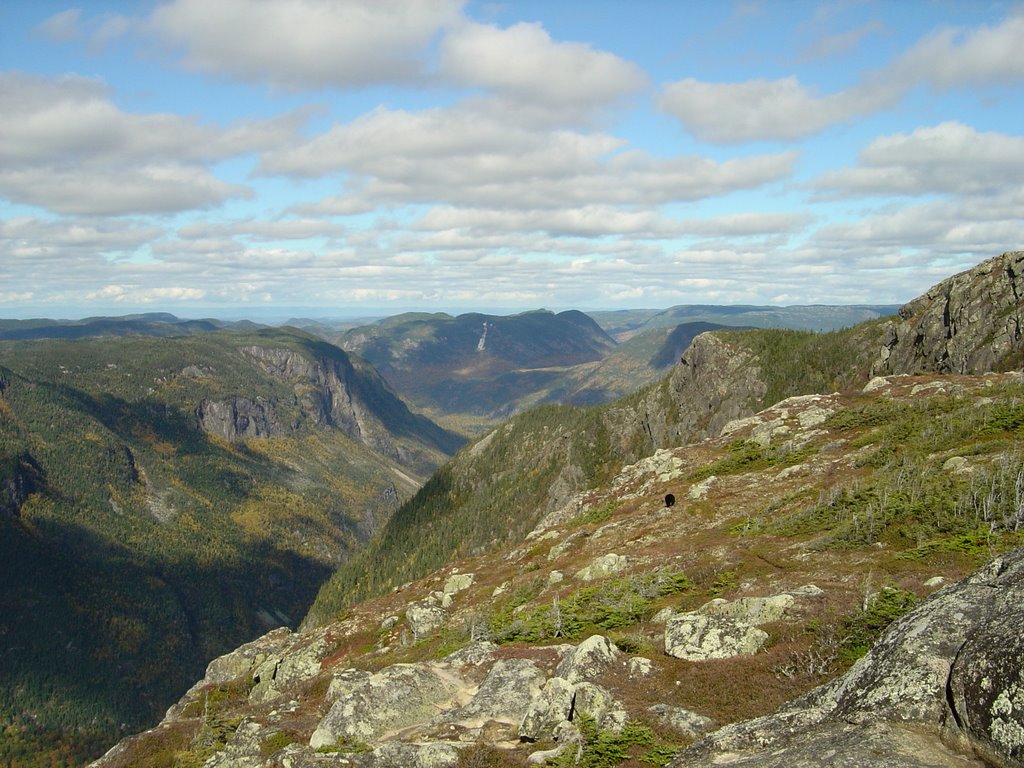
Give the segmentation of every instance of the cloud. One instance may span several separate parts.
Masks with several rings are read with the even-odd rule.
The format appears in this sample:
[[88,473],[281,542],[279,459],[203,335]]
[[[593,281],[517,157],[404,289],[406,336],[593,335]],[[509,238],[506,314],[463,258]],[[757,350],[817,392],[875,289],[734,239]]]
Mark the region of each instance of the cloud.
[[865,74],[856,85],[832,94],[820,95],[793,76],[774,80],[757,79],[736,83],[710,83],[690,78],[665,84],[657,103],[661,110],[677,118],[696,138],[719,145],[762,140],[793,140],[818,133],[829,126],[865,116],[897,104],[913,88],[922,84],[939,91],[965,87],[987,87],[1024,80],[1024,60],[1019,51],[1019,42],[1024,34],[1024,15],[1011,16],[995,27],[984,26],[969,30],[947,29],[925,38],[886,67]]
[[208,294],[204,289],[181,287],[141,288],[137,286],[113,285],[107,285],[101,289],[87,293],[84,298],[91,301],[102,300],[130,304],[150,304],[160,301],[194,301],[202,299]]
[[465,22],[449,32],[442,40],[439,71],[443,76],[463,86],[482,88],[500,97],[541,108],[548,114],[577,117],[614,102],[644,87],[647,82],[646,75],[638,66],[610,53],[596,50],[589,45],[575,42],[554,42],[540,24],[522,23],[503,29],[488,25]]
[[933,127],[919,128],[908,134],[898,134],[877,138],[859,154],[860,167],[843,169],[825,173],[811,184],[826,196],[841,197],[870,195],[987,194],[1019,185],[1024,176],[1024,137],[994,132],[982,132],[956,121],[948,121]]
[[424,67],[421,58],[426,47],[442,28],[459,20],[462,0],[258,0],[218,0],[214,5],[205,0],[174,0],[157,8],[147,21],[150,31],[183,52],[183,64],[189,69],[228,76],[250,82],[263,82],[286,89],[347,88],[383,83],[412,82],[421,77]]
[[113,103],[103,83],[76,75],[52,79],[12,72],[0,73],[0,171],[0,195],[15,202],[39,206],[57,213],[80,215],[124,215],[178,211],[215,206],[230,198],[249,197],[253,192],[246,186],[220,181],[206,165],[293,139],[311,112],[302,110],[268,120],[240,122],[225,128],[200,124],[194,120],[167,113],[132,114],[121,110]]
[[824,35],[819,38],[800,55],[802,60],[815,60],[845,55],[858,47],[863,40],[872,35],[887,32],[887,28],[881,21],[873,20],[853,29],[839,33]]
[[274,221],[249,220],[219,223],[211,223],[207,222],[183,226],[177,231],[178,236],[185,239],[224,238],[242,237],[246,239],[270,241],[279,240],[298,240],[323,237],[332,238],[342,235],[345,229],[339,225],[318,219],[282,219]]
[[512,210],[444,207],[432,208],[416,222],[415,227],[426,230],[468,230],[475,233],[543,232],[553,236],[600,237],[606,236],[665,239],[686,236],[746,237],[758,235],[794,232],[806,226],[813,218],[804,214],[736,214],[706,219],[676,219],[649,209],[631,210],[599,205],[567,209]]
[[[836,254],[845,259],[920,253],[928,263],[954,256],[959,259],[957,267],[962,268],[978,261],[976,254],[996,254],[1018,246],[1024,241],[1024,223],[1019,214],[1024,208],[1024,193],[1018,185],[997,195],[986,197],[933,201],[889,211],[885,210],[866,216],[855,222],[833,224],[823,227],[814,235],[813,246],[821,252]],[[940,276],[948,266],[937,269],[934,273]]]
[[33,217],[18,217],[0,221],[0,245],[8,257],[17,257],[18,252],[28,252],[36,256],[43,252],[60,253],[77,252],[100,253],[121,253],[138,249],[161,235],[163,231],[158,227],[121,220],[91,219],[50,220]]
[[902,89],[881,85],[857,88],[827,96],[819,96],[801,84],[795,76],[776,80],[758,79],[740,83],[707,83],[691,78],[666,85],[657,103],[661,110],[679,119],[695,137],[708,142],[726,144],[760,140],[792,140],[816,133],[830,125],[873,112],[896,103],[903,93]]
[[255,195],[250,187],[222,182],[204,169],[192,166],[165,164],[124,168],[87,170],[73,167],[54,168],[0,169],[0,194],[19,203],[33,205],[64,215],[109,216],[175,212],[215,207],[230,198],[251,198]]
[[900,58],[890,69],[891,75],[907,84],[922,82],[938,90],[942,90],[972,86],[989,86],[1020,82],[1024,77],[1024,58],[1021,54],[1021,41],[1024,37],[1024,14],[1017,13],[996,26],[983,26],[970,30],[950,28],[941,30],[925,38]]
[[81,8],[70,8],[49,17],[35,28],[35,32],[40,35],[54,42],[70,42],[80,39],[82,35],[80,26],[81,14]]
[[[640,151],[620,152],[625,142],[609,134],[540,130],[516,125],[513,118],[503,120],[465,104],[416,112],[380,108],[349,123],[337,125],[310,140],[262,156],[260,172],[315,178],[347,171],[359,198],[349,204],[357,212],[366,204],[443,203],[455,206],[510,209],[567,208],[601,205],[653,205],[706,198],[777,181],[791,175],[797,155],[793,152],[750,156],[720,162],[697,156],[657,158]],[[343,198],[325,202],[323,210],[344,210]]]

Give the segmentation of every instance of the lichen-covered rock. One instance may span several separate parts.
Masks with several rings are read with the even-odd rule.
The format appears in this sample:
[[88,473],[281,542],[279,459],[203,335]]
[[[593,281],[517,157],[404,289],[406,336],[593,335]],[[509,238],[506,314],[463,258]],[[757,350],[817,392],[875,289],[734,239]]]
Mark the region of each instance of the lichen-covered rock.
[[451,673],[442,673],[435,667],[425,664],[395,664],[369,676],[354,675],[336,687],[333,683],[328,693],[338,696],[310,738],[310,747],[316,748],[334,744],[340,737],[373,743],[389,732],[430,721],[440,709],[450,708],[458,703],[456,699],[460,686]]
[[741,655],[753,655],[761,649],[768,638],[767,633],[747,623],[728,616],[707,615],[696,611],[676,616],[667,623],[665,631],[665,650],[668,655],[678,658],[693,661],[728,658]]
[[1024,622],[1024,577],[1019,577],[1012,587],[995,596],[986,619],[973,628],[955,657],[949,679],[949,689],[952,696],[953,714],[960,727],[974,740],[982,745],[986,753],[995,755],[1018,765],[1024,764],[1024,642],[1021,635],[1021,627]]
[[238,727],[223,749],[212,756],[203,764],[203,768],[260,768],[263,764],[263,756],[261,752],[261,744],[264,728],[254,721],[243,721]]
[[619,701],[605,688],[594,683],[584,682],[575,686],[573,692],[572,717],[585,716],[592,718],[601,729],[619,732],[625,726],[627,715],[624,705]]
[[455,746],[445,743],[427,743],[423,744],[399,742],[389,742],[378,747],[370,752],[350,755],[346,756],[347,764],[357,768],[449,768],[457,763],[459,752]]
[[448,615],[443,607],[427,603],[411,604],[406,611],[406,621],[415,638],[422,638],[441,628],[446,624]]
[[613,553],[608,553],[595,559],[586,567],[576,572],[575,578],[584,581],[598,580],[622,573],[628,566],[628,559],[624,556]]
[[443,588],[443,593],[449,595],[454,595],[469,588],[474,583],[475,575],[470,573],[457,573],[452,575],[447,579]]
[[708,735],[670,764],[673,768],[689,768],[724,763],[761,768],[789,766],[868,766],[874,768],[984,766],[973,755],[980,752],[992,765],[1024,766],[1024,649],[1019,636],[1024,619],[1024,548],[999,558],[969,578],[934,593],[890,627],[873,649],[842,677],[818,689],[769,716],[728,726]]
[[715,725],[715,720],[683,708],[662,704],[649,707],[648,711],[655,715],[661,720],[687,736],[693,738],[712,729]]
[[771,738],[754,753],[738,750],[725,749],[709,754],[701,749],[702,741],[684,751],[668,768],[706,768],[713,765],[727,765],[731,768],[987,768],[985,763],[948,747],[936,734],[923,732],[905,725],[885,722],[871,723],[860,726],[835,721],[811,730],[804,730],[797,727],[779,733],[777,738]]
[[795,598],[790,593],[765,597],[744,597],[731,601],[727,601],[720,599],[712,600],[699,608],[697,612],[708,615],[727,616],[755,626],[780,620],[795,603]]
[[200,685],[217,685],[233,681],[246,674],[264,663],[269,656],[281,656],[294,641],[292,632],[286,628],[279,628],[238,648],[233,651],[211,661],[207,667],[205,675]]
[[519,732],[520,739],[526,741],[536,741],[560,723],[569,719],[571,713],[575,686],[564,678],[552,677],[545,683],[540,693],[531,703],[520,725]]
[[498,660],[491,668],[473,697],[467,704],[444,713],[435,722],[456,723],[469,728],[479,728],[487,721],[519,725],[529,709],[534,699],[540,695],[545,678],[542,672],[532,661],[525,659]]
[[621,661],[622,653],[607,637],[600,635],[593,635],[582,642],[568,653],[559,664],[556,674],[572,683],[584,681],[592,681],[603,672],[611,668]]

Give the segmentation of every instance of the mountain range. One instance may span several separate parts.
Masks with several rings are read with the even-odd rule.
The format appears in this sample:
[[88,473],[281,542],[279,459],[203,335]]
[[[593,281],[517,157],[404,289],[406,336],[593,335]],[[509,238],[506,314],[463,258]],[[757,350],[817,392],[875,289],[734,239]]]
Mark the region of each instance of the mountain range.
[[[294,626],[312,600],[299,634],[278,630],[214,662],[158,729],[120,744],[100,765],[420,765],[437,751],[444,765],[520,765],[534,741],[554,738],[547,730],[512,733],[543,690],[597,631],[622,665],[584,693],[568,688],[582,715],[561,729],[588,749],[623,725],[648,729],[654,765],[693,737],[649,714],[649,707],[700,711],[699,694],[711,695],[705,716],[719,725],[762,713],[840,672],[877,637],[879,626],[927,591],[925,574],[939,568],[951,580],[1017,540],[1008,500],[1019,425],[1016,378],[952,378],[1021,366],[1020,254],[1006,254],[937,286],[890,318],[877,318],[833,332],[739,328],[696,318],[704,308],[675,308],[687,322],[642,328],[651,314],[601,326],[582,313],[398,317],[345,332],[343,349],[296,329],[232,328],[166,338],[136,336],[0,343],[0,517],[2,634],[9,648],[1,704],[5,759],[13,765],[76,765],[127,729],[144,725],[201,674],[202,662],[275,624]],[[821,600],[772,628],[766,656],[694,668],[655,648],[666,633],[653,618],[664,607],[682,615],[713,598],[736,602],[827,580],[832,615]],[[491,674],[507,667],[524,708],[489,719],[485,711],[352,734],[323,723],[349,686],[378,674],[442,674],[459,706],[470,706]],[[778,671],[818,651],[816,636],[848,639],[858,621],[871,625],[862,639],[813,671]],[[613,693],[622,721],[585,718],[585,698]],[[742,708],[726,686],[747,674],[758,695]],[[987,512],[956,512],[987,488],[997,490]],[[649,664],[667,684],[630,683],[631,671]],[[449,426],[478,435],[470,442],[409,409],[398,396]],[[920,501],[938,498],[941,512],[923,516]],[[742,308],[743,325],[755,325],[756,308]],[[473,662],[475,642],[496,644]]]
[[470,442],[394,513],[363,552],[346,561],[324,586],[298,633],[280,628],[215,660],[156,728],[124,740],[93,765],[97,768],[164,765],[398,768],[402,766],[770,766],[861,765],[875,767],[1019,765],[1024,755],[1019,634],[1024,576],[1024,457],[1020,448],[1024,428],[1024,253],[1014,251],[946,280],[890,317],[825,334],[785,330],[729,330],[697,335],[668,376],[619,401],[593,408],[549,405],[520,414]]

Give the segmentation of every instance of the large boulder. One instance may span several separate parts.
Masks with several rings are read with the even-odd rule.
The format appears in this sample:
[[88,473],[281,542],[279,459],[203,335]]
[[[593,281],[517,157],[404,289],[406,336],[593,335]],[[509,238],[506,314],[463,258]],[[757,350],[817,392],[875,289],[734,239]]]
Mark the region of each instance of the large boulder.
[[339,738],[372,743],[389,733],[409,726],[422,724],[431,720],[439,709],[446,709],[458,705],[457,697],[463,688],[450,670],[442,671],[429,664],[395,664],[376,673],[354,672],[344,674],[333,681],[328,691],[328,698],[335,697],[333,704],[312,735],[309,744],[314,749],[335,744]]
[[[720,764],[766,768],[777,766],[865,766],[869,768],[897,768],[998,765],[1024,766],[1024,649],[1019,631],[1024,622],[1024,552],[1022,548],[999,558],[968,579],[938,591],[892,625],[873,649],[841,678],[818,689],[769,716],[721,728],[682,753],[670,767],[683,768]],[[975,753],[985,756],[987,764],[976,759]]]
[[707,615],[727,616],[755,626],[780,620],[795,603],[795,598],[789,593],[765,597],[745,597],[730,601],[720,599],[712,600],[699,608],[698,612]]
[[741,655],[753,655],[763,647],[768,638],[767,633],[743,621],[724,615],[708,615],[698,612],[690,612],[676,616],[669,621],[665,630],[665,651],[669,656],[692,661],[729,658]]
[[545,679],[543,673],[532,661],[525,659],[498,660],[493,665],[471,701],[461,707],[443,713],[436,721],[447,723],[457,723],[470,728],[478,728],[488,721],[518,725],[526,714],[535,698],[540,695]]
[[593,635],[565,654],[557,669],[556,674],[572,683],[584,681],[591,681],[603,672],[613,668],[622,658],[622,653],[607,637],[600,635]]
[[519,736],[522,741],[536,741],[571,717],[575,686],[564,678],[552,677],[545,683],[540,693],[531,703],[520,725]]

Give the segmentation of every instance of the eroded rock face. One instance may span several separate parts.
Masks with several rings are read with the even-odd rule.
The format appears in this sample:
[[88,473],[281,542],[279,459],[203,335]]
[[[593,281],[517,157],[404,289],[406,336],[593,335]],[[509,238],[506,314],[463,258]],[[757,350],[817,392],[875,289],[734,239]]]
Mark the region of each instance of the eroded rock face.
[[215,401],[203,400],[195,411],[200,428],[204,432],[217,435],[229,441],[247,438],[265,438],[284,433],[272,404],[258,397],[255,401],[242,397],[238,397],[225,401]]
[[872,371],[879,374],[926,372],[961,373],[1006,370],[1019,363],[1024,347],[1024,252],[1016,251],[1003,254],[939,283],[922,296],[903,306],[896,321],[892,322]]

